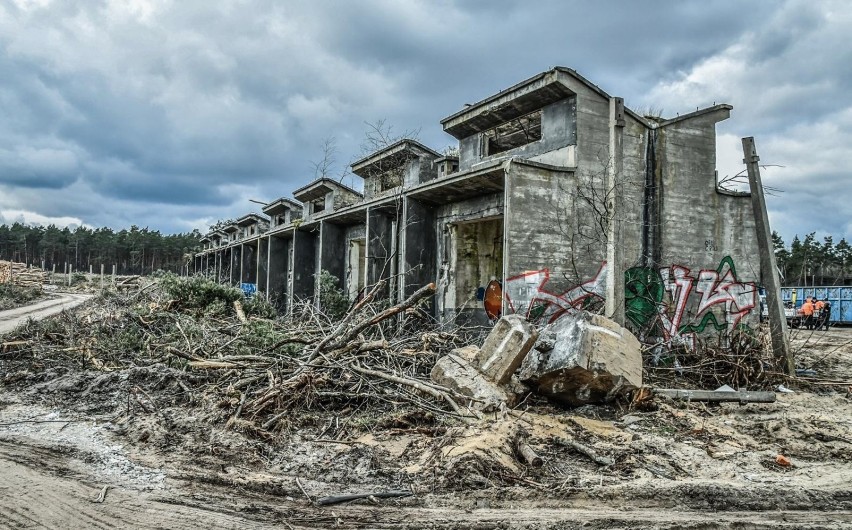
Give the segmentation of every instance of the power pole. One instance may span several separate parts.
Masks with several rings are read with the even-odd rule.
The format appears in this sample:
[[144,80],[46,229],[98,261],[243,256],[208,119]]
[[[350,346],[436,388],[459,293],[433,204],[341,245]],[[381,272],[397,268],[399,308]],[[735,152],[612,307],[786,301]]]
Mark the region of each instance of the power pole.
[[774,356],[784,362],[788,375],[795,376],[795,363],[788,339],[786,318],[780,295],[780,281],[774,252],[772,247],[770,229],[764,193],[759,168],[759,161],[753,137],[747,137],[742,139],[744,162],[747,166],[754,217],[756,227],[762,279],[766,294],[772,347]]

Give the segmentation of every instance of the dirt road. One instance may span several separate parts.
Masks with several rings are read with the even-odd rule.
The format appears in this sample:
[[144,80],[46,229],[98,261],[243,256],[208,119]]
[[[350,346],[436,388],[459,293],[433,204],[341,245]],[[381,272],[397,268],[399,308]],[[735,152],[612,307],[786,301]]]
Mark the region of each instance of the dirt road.
[[0,311],[0,335],[7,333],[29,318],[37,319],[41,319],[74,307],[88,300],[92,295],[87,294],[59,293],[57,297],[42,301],[35,304],[4,311]]
[[[629,502],[562,502],[521,503],[516,507],[493,508],[464,500],[460,506],[447,506],[446,502],[427,497],[420,500],[420,506],[380,505],[344,505],[325,508],[312,507],[302,498],[287,495],[275,496],[178,477],[168,477],[154,483],[142,484],[134,473],[122,480],[103,467],[98,474],[91,471],[103,463],[95,453],[78,452],[75,446],[51,447],[27,438],[4,438],[0,443],[0,525],[4,528],[234,528],[383,528],[475,529],[508,528],[663,528],[847,528],[852,522],[852,512],[768,511],[730,511],[722,513],[712,511],[664,510],[631,506]],[[60,422],[53,427],[54,433],[64,424]]]

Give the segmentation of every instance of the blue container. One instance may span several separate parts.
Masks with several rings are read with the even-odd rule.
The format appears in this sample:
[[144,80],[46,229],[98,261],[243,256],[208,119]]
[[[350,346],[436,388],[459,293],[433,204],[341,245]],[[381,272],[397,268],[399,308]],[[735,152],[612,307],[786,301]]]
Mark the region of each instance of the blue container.
[[826,286],[822,287],[781,287],[781,293],[782,301],[786,304],[790,302],[794,302],[794,306],[797,310],[801,307],[807,296],[816,296],[817,299],[823,300],[827,298],[831,304],[831,310],[830,323],[835,324],[852,324],[852,287],[838,286]]

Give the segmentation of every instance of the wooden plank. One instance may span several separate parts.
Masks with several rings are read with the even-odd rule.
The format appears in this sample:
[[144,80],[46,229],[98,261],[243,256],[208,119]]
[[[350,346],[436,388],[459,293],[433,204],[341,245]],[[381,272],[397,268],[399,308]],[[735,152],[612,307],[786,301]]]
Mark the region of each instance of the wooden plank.
[[700,390],[678,389],[662,389],[656,388],[652,390],[654,395],[666,396],[676,400],[711,402],[768,403],[772,403],[776,401],[776,393],[769,391],[716,391]]

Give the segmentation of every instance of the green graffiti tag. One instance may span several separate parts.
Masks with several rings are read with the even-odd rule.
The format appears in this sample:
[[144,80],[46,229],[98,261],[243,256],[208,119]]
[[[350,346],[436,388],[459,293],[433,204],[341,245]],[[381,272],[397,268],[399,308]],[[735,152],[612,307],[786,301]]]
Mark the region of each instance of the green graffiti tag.
[[636,327],[643,329],[652,325],[655,321],[658,314],[658,307],[662,303],[665,291],[662,279],[658,271],[647,267],[634,267],[625,271],[625,315]]

